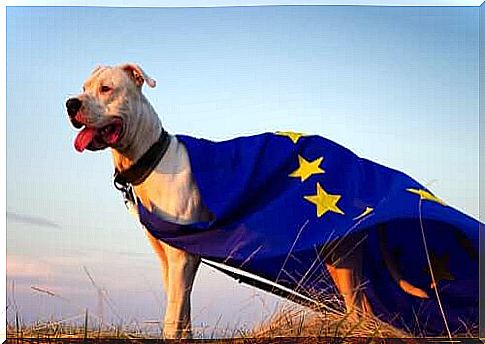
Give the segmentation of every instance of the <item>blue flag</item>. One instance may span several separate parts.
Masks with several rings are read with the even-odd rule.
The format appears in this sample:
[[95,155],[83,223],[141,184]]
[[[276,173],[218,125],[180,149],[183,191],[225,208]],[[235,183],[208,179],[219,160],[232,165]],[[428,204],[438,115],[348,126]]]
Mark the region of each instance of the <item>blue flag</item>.
[[[335,288],[323,261],[322,253],[329,244],[351,234],[360,234],[363,238],[363,261],[364,289],[375,315],[396,326],[417,334],[432,335],[445,333],[443,313],[452,332],[478,327],[478,251],[479,222],[449,206],[423,186],[405,174],[359,157],[340,145],[318,136],[310,136],[289,132],[277,132],[216,142],[184,136],[176,136],[187,148],[193,174],[204,203],[214,216],[213,221],[188,225],[179,225],[167,222],[138,203],[140,220],[155,237],[174,246],[208,259],[252,273],[318,301],[335,293]],[[425,300],[405,293],[392,278],[383,256],[382,242],[384,232],[386,249],[393,255],[396,267],[403,279],[427,292],[430,297]],[[434,285],[430,270],[434,273]]]

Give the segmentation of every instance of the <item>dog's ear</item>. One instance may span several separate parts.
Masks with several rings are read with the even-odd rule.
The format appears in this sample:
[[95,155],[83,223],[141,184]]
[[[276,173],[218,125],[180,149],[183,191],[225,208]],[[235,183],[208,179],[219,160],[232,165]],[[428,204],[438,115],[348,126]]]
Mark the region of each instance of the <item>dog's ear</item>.
[[156,81],[148,76],[141,68],[141,67],[136,64],[132,63],[128,63],[121,66],[122,69],[126,72],[135,83],[138,87],[142,87],[143,83],[146,82],[148,86],[154,88],[156,85]]

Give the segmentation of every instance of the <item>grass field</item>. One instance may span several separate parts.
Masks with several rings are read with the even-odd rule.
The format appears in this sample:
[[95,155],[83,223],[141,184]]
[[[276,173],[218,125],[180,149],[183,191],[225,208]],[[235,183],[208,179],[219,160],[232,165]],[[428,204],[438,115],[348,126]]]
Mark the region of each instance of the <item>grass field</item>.
[[[270,319],[251,330],[227,330],[223,337],[254,342],[271,340],[276,341],[285,338],[313,338],[314,340],[326,338],[332,338],[332,342],[347,343],[355,343],[356,338],[366,338],[368,342],[378,342],[386,338],[412,338],[409,334],[393,327],[374,318],[345,314],[339,311],[332,312],[328,310],[321,312],[303,307],[287,301]],[[27,325],[21,323],[20,316],[16,316],[15,323],[7,323],[7,332],[8,338],[20,341],[27,338],[50,339],[61,339],[65,340],[74,339],[122,339],[131,340],[160,339],[160,324],[143,322],[127,324],[100,324],[95,317],[87,312],[68,319],[45,321],[41,321]],[[221,333],[220,329],[216,330],[194,328],[193,333],[194,338],[202,341],[217,339],[215,333]],[[158,331],[153,331],[153,326],[158,327]],[[473,336],[472,332],[467,336]]]
[[[193,333],[194,339],[187,342],[232,343],[336,343],[428,343],[429,339],[413,337],[409,334],[374,318],[343,313],[339,311],[315,311],[287,301],[270,319],[251,330],[227,330],[223,336],[219,337],[214,334],[222,331],[194,328]],[[41,321],[28,325],[22,324],[19,315],[15,319],[15,323],[7,323],[7,333],[8,343],[44,343],[87,342],[91,343],[102,342],[122,342],[145,343],[158,342],[161,338],[160,323],[148,322],[125,324],[101,324],[87,313],[61,320]],[[464,337],[466,343],[481,343],[477,338],[478,329],[472,329],[467,333],[457,334],[455,338],[462,338],[455,343],[463,342]],[[431,342],[449,341],[447,337],[433,338]],[[152,330],[154,326],[159,328],[158,334]]]

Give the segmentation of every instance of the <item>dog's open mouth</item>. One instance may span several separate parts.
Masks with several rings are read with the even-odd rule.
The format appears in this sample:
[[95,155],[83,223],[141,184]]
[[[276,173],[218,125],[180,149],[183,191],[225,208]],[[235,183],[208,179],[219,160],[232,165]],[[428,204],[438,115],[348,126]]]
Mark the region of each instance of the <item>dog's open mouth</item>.
[[74,145],[75,149],[79,152],[82,152],[86,149],[94,151],[103,149],[113,145],[117,143],[122,133],[123,125],[123,121],[119,118],[115,118],[112,122],[102,127],[98,128],[94,127],[86,126],[79,132],[75,140]]

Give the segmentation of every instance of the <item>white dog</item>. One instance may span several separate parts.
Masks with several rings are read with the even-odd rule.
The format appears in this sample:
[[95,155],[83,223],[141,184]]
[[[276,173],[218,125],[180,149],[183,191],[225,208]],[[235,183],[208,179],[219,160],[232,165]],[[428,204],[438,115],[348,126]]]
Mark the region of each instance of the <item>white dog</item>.
[[[114,67],[99,67],[95,69],[84,84],[82,93],[67,100],[66,106],[70,120],[74,127],[81,129],[75,140],[75,150],[98,150],[111,147],[116,171],[125,171],[132,167],[150,148],[160,138],[163,131],[161,122],[156,112],[141,92],[143,83],[155,88],[156,82],[146,75],[138,65],[132,63]],[[134,192],[145,208],[156,213],[167,221],[184,224],[210,220],[211,215],[202,202],[197,186],[192,177],[188,154],[184,146],[173,136],[167,136],[163,149],[166,149],[159,163],[142,176],[140,183],[134,183]],[[200,263],[200,257],[192,255],[156,239],[146,231],[149,241],[159,258],[161,264],[163,285],[167,296],[167,303],[163,329],[165,338],[186,338],[191,336],[190,305],[190,296],[194,278]],[[355,249],[353,254],[348,255],[349,248],[355,243],[348,243],[335,250],[334,259],[327,261],[327,268],[344,299],[348,311],[355,310],[371,313],[370,307],[365,297],[358,289],[361,267],[361,255],[359,248]],[[398,273],[394,271],[392,261],[388,261],[387,265],[393,277],[405,291],[418,297],[428,297],[424,291],[414,287],[401,279]],[[347,256],[345,260],[339,259],[340,252],[345,252]]]

